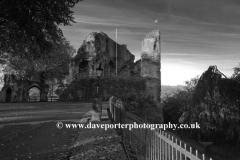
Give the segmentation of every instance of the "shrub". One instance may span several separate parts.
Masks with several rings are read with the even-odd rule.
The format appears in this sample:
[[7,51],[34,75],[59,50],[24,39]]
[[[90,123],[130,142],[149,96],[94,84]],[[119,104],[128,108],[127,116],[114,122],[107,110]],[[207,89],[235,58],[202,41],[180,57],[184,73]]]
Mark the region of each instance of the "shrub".
[[[99,94],[102,99],[107,100],[109,99],[109,96],[114,96],[120,99],[124,100],[126,95],[130,92],[134,91],[140,93],[145,91],[146,87],[145,83],[145,79],[139,78],[135,79],[131,78],[101,78],[99,83],[100,85],[99,90]],[[60,100],[65,101],[69,101],[67,100],[74,101],[90,101],[94,99],[97,95],[97,86],[98,80],[95,78],[84,78],[86,79],[81,79],[77,81],[73,81],[60,95]]]
[[[109,100],[110,96],[114,96],[123,101],[124,109],[129,112],[130,112],[143,119],[146,117],[149,121],[158,123],[162,121],[161,110],[157,109],[156,103],[154,99],[153,95],[156,91],[151,93],[147,87],[146,82],[150,83],[149,79],[143,78],[137,78],[101,78],[99,83],[100,85],[99,89],[99,93],[100,97],[104,100]],[[60,101],[92,101],[97,95],[97,87],[98,79],[94,78],[84,78],[86,79],[81,79],[77,81],[74,81],[69,85],[67,87],[60,95]]]

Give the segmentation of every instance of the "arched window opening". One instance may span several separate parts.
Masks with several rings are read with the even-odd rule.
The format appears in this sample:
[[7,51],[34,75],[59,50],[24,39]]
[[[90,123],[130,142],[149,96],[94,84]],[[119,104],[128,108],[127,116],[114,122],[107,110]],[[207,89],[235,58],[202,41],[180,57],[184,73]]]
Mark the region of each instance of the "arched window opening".
[[9,87],[6,91],[6,102],[10,102],[11,101],[12,93],[12,89],[10,88]]
[[40,101],[40,89],[36,87],[33,87],[29,89],[28,94],[29,100],[27,101],[31,102],[35,102]]
[[109,64],[110,68],[115,68],[115,66],[112,60],[110,60]]
[[80,72],[84,70],[87,70],[88,64],[89,62],[85,60],[83,61],[79,64],[79,70]]

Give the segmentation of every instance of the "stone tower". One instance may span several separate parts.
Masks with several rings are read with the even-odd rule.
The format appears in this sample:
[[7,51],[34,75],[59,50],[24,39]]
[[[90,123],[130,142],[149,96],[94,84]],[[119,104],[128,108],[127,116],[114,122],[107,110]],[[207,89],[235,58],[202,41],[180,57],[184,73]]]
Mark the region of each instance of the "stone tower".
[[161,50],[160,35],[160,31],[156,30],[148,34],[147,35],[144,39],[143,44],[143,51],[141,55],[142,62],[141,71],[141,76],[143,77],[147,77],[156,78],[160,79],[160,69],[161,64],[160,62]]
[[157,92],[152,94],[157,96],[155,100],[159,102],[160,102],[161,82],[161,47],[160,36],[160,32],[159,30],[155,30],[146,35],[143,42],[143,50],[141,56],[141,76],[144,77],[152,79],[147,85],[152,89],[155,90],[152,92]]

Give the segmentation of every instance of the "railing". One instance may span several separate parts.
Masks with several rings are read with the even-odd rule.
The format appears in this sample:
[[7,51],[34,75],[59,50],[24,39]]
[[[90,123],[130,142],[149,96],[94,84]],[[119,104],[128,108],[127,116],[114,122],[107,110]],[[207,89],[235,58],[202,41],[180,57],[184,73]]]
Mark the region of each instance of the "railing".
[[[200,155],[197,150],[194,150],[195,153],[193,153],[193,148],[188,146],[185,142],[180,141],[167,133],[159,129],[152,130],[144,128],[132,128],[130,131],[127,127],[126,129],[118,128],[117,130],[130,145],[132,150],[134,151],[138,159],[143,160],[206,160],[204,153]],[[109,101],[110,111],[110,118],[112,122],[118,124],[118,123],[123,124],[134,124],[134,122],[137,124],[142,124],[147,123],[135,116],[123,110],[123,106],[121,100],[111,97]]]
[[[40,100],[40,96],[30,96],[29,98],[29,102],[39,102]],[[46,97],[48,98],[48,102],[55,102],[59,100],[59,96],[48,96],[50,97]]]
[[38,102],[40,100],[40,96],[30,96],[29,98],[29,102]]
[[48,98],[48,102],[55,102],[59,100],[59,96],[49,96]]

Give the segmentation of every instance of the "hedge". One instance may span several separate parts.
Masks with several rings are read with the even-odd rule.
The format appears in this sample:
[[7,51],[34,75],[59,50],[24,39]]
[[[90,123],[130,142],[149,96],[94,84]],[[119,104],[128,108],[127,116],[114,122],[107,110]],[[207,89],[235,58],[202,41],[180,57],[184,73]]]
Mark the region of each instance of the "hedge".
[[[103,101],[108,100],[111,96],[115,96],[123,101],[123,105],[125,110],[143,119],[147,118],[149,122],[154,123],[162,123],[163,121],[161,109],[157,108],[156,101],[156,94],[158,88],[153,84],[158,82],[154,79],[144,78],[136,78],[101,78],[99,84],[100,85],[99,89],[99,93],[100,97]],[[97,90],[98,78],[84,78],[86,79],[81,79],[77,81],[73,81],[60,95],[60,101],[92,101],[97,95]]]
[[[146,80],[143,78],[100,78],[99,83],[99,93],[100,97],[104,100],[108,100],[109,96],[114,96],[123,100],[125,99],[128,94],[134,93],[138,95],[145,92],[146,88]],[[98,79],[96,78],[86,78],[82,79],[77,80],[79,81],[74,81],[61,93],[60,98],[61,101],[92,101],[97,95],[97,91]]]

